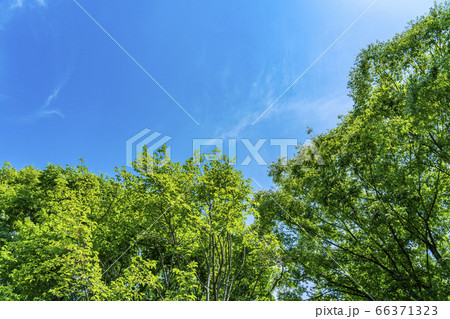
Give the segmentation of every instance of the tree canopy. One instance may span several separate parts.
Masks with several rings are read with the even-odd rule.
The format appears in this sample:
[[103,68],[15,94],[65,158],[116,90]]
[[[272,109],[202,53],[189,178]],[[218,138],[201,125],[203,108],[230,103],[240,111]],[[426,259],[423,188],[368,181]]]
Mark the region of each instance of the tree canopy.
[[[450,247],[449,242],[450,220],[449,212],[450,188],[450,116],[450,69],[449,38],[450,16],[449,5],[434,6],[428,15],[413,21],[406,30],[389,41],[372,44],[358,54],[348,85],[355,107],[341,119],[338,127],[313,138],[313,146],[301,149],[297,157],[285,163],[281,161],[272,165],[270,173],[279,190],[259,193],[261,222],[278,234],[287,253],[290,277],[281,288],[280,295],[287,299],[302,299],[306,288],[310,299],[377,300],[447,300],[450,295]],[[312,149],[319,153],[325,163],[319,163]],[[303,289],[298,283],[309,283]]]
[[414,21],[402,32],[389,41],[373,43],[360,52],[350,73],[348,87],[354,106],[335,128],[313,137],[311,145],[300,147],[296,156],[288,160],[281,159],[270,166],[269,173],[276,187],[270,190],[253,193],[250,181],[234,168],[226,156],[215,153],[211,156],[197,155],[183,163],[168,161],[164,147],[154,154],[143,153],[133,164],[133,170],[117,167],[115,177],[92,174],[82,162],[73,168],[49,164],[42,170],[30,166],[17,170],[6,162],[0,169],[0,300],[338,300],[450,300],[450,100],[450,5],[446,3],[432,7],[429,14]]
[[115,179],[91,174],[84,165],[62,168],[51,164],[41,171],[30,167],[17,171],[7,164],[0,170],[0,228],[1,232],[0,279],[0,299],[26,300],[272,300],[275,281],[279,275],[279,246],[277,237],[261,232],[257,224],[246,225],[245,217],[254,213],[251,187],[242,174],[231,167],[227,159],[218,155],[210,161],[201,155],[182,164],[164,161],[163,150],[152,158],[144,156],[134,163],[134,173],[119,168]]

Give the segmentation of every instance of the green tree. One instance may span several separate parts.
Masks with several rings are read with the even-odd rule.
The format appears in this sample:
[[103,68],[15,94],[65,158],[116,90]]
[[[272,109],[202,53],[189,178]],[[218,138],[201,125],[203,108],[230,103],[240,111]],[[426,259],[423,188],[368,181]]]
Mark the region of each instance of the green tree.
[[376,43],[361,51],[350,74],[349,89],[355,106],[335,129],[315,137],[313,145],[325,162],[319,164],[311,147],[302,148],[297,156],[285,165],[281,162],[272,165],[270,173],[279,189],[258,194],[261,225],[274,231],[283,243],[288,273],[280,288],[279,295],[281,299],[396,300],[447,300],[450,295],[450,250],[449,241],[450,221],[449,210],[450,188],[450,120],[449,116],[450,80],[450,9],[448,3],[434,6],[427,15],[412,22],[406,30],[389,41]]
[[181,164],[165,160],[165,149],[152,156],[145,153],[134,164],[134,172],[119,168],[115,178],[92,174],[82,163],[76,167],[47,166],[43,171],[27,167],[18,172],[7,163],[0,171],[0,299],[5,300],[256,300],[274,299],[272,294],[280,272],[280,253],[278,239],[270,233],[264,233],[258,224],[246,225],[246,216],[255,214],[253,195],[249,182],[243,178],[241,173],[232,168],[226,157],[215,154],[211,160],[199,155]]

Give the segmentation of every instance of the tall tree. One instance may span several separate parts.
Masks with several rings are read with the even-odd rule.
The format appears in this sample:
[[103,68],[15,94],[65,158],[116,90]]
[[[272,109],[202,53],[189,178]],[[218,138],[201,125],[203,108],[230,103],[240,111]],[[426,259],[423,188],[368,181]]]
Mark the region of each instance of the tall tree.
[[280,288],[279,296],[284,299],[395,300],[447,300],[450,295],[450,246],[449,242],[450,220],[449,210],[450,190],[450,45],[450,8],[448,3],[434,6],[427,15],[412,22],[406,30],[389,41],[376,43],[361,51],[350,74],[349,89],[355,105],[337,127],[314,138],[313,145],[325,162],[319,164],[311,147],[302,148],[297,157],[287,163],[279,162],[272,166],[270,173],[279,190],[257,194],[262,224],[274,230],[282,240],[286,254],[289,274]]
[[227,158],[216,154],[211,160],[204,156],[198,156],[181,164],[165,160],[163,149],[151,157],[145,153],[134,164],[134,172],[118,168],[116,179],[94,175],[82,164],[74,168],[49,165],[42,171],[30,167],[17,171],[9,165],[4,165],[0,172],[0,299],[7,300],[256,300],[274,299],[272,294],[281,271],[279,243],[276,237],[261,230],[258,224],[246,225],[246,216],[255,214],[252,191],[248,181],[243,178],[241,173],[232,168]]

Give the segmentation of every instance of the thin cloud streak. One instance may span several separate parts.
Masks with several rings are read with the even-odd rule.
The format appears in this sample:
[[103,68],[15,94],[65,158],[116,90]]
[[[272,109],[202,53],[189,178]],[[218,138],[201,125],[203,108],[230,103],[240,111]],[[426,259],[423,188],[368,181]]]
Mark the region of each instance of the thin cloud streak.
[[178,101],[158,82],[139,62],[119,43],[100,23],[80,4],[75,0],[72,0],[98,27],[127,55],[154,83],[177,105],[177,106],[199,126],[201,125],[197,121]]
[[47,99],[43,106],[40,108],[40,112],[37,113],[42,116],[51,115],[55,114],[61,117],[65,117],[64,116],[59,110],[48,110],[48,108],[52,102],[53,100],[57,98],[61,89],[63,85],[64,84],[62,84],[58,86],[54,91]]
[[40,119],[47,118],[55,115],[61,117],[59,118],[64,118],[65,116],[60,110],[56,108],[50,109],[51,104],[56,100],[59,95],[61,90],[65,84],[67,80],[63,80],[53,91],[47,98],[45,102],[32,114],[22,119],[23,122],[29,123],[34,122]]
[[[334,127],[339,121],[338,116],[346,114],[351,110],[353,104],[351,100],[345,96],[335,95],[313,100],[297,100],[293,99],[283,103],[280,108],[275,108],[270,111],[271,116],[260,119],[263,122],[268,122],[272,124],[281,125],[287,130],[293,130],[297,135],[299,127],[303,125],[305,129],[309,126],[318,131],[323,131],[324,129]],[[216,130],[215,136],[221,139],[232,138],[243,138],[242,133],[251,128],[251,120],[259,113],[255,112],[249,112],[238,121],[237,124],[227,130],[221,129]]]
[[303,78],[303,76],[307,74],[322,58],[328,51],[332,49],[337,42],[343,37],[345,36],[348,31],[366,15],[370,10],[379,0],[375,0],[349,27],[321,54],[316,59],[288,88],[269,105],[252,124],[252,126],[258,122],[280,99],[294,86],[295,86],[298,81]]

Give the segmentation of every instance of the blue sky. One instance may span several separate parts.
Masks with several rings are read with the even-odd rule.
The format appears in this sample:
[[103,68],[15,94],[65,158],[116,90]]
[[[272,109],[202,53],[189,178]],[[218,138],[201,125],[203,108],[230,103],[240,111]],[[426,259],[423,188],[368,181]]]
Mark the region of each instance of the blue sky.
[[[408,21],[427,12],[433,0],[379,0],[257,123],[251,125],[269,105],[278,97],[372,4],[374,0],[319,0],[315,1],[281,0],[176,1],[172,0],[76,0],[135,60],[134,62],[73,0],[0,0],[0,162],[8,161],[18,169],[30,164],[43,169],[47,163],[76,165],[81,157],[93,172],[113,175],[113,169],[126,163],[125,142],[145,128],[171,137],[172,160],[181,161],[192,156],[192,139],[223,138],[226,146],[230,138],[237,139],[237,164],[242,163],[248,154],[240,139],[247,138],[253,145],[260,139],[267,139],[260,152],[267,162],[276,160],[279,149],[270,145],[270,139],[297,139],[301,144],[307,138],[306,127],[312,127],[317,134],[336,126],[338,115],[346,113],[353,106],[347,95],[347,75],[359,50],[377,40],[386,40],[404,29]],[[258,166],[253,159],[249,166],[236,165],[249,178],[255,178],[265,187],[271,187],[266,166]],[[147,75],[151,76],[196,120],[197,124]]]

